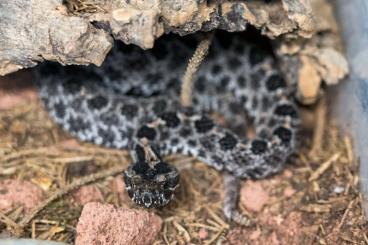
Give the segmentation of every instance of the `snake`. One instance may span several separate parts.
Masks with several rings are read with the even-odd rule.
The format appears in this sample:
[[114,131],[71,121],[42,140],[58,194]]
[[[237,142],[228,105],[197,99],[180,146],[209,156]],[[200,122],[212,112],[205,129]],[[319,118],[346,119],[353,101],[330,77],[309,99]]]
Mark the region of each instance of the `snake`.
[[[178,169],[163,159],[172,153],[192,156],[213,168],[224,173],[224,214],[228,219],[243,223],[247,222],[243,215],[236,209],[239,195],[239,184],[242,179],[261,179],[276,173],[283,169],[287,160],[297,149],[300,124],[299,110],[294,97],[294,88],[285,79],[269,43],[259,38],[251,38],[245,33],[217,33],[213,39],[208,55],[193,77],[192,105],[184,107],[180,104],[181,79],[189,59],[197,46],[200,34],[181,37],[174,35],[164,35],[155,42],[154,49],[143,50],[136,46],[117,42],[100,67],[92,65],[86,66],[75,65],[63,66],[55,62],[41,64],[35,71],[35,82],[38,87],[40,97],[51,118],[66,131],[80,140],[94,143],[108,148],[127,149],[131,153],[132,162],[123,173],[126,191],[133,202],[146,208],[166,206],[173,198],[180,181]],[[220,115],[220,120],[215,120],[213,115]]]

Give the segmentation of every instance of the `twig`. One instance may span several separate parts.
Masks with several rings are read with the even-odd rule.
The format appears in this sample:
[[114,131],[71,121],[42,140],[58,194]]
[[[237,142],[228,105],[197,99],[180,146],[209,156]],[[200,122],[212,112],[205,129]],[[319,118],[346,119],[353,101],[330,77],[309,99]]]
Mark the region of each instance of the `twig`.
[[174,226],[178,231],[178,232],[183,234],[185,240],[188,244],[191,240],[191,239],[190,235],[186,229],[176,221],[174,221],[172,222]]
[[205,242],[206,245],[208,245],[212,244],[223,234],[226,229],[225,227],[222,227],[210,240]]
[[348,213],[352,206],[355,201],[355,199],[351,201],[348,205],[339,224],[338,226],[338,230],[340,230],[344,223],[346,219]]
[[349,165],[353,165],[354,163],[354,156],[353,152],[352,148],[353,150],[351,139],[347,136],[345,136],[344,139],[344,143],[346,148],[348,161]]
[[95,181],[99,179],[100,179],[121,173],[124,169],[125,168],[123,164],[121,164],[110,169],[99,173],[89,175],[89,176],[82,178],[79,179],[75,181],[69,185],[64,187],[64,188],[57,191],[39,205],[36,207],[26,216],[19,222],[19,225],[24,228],[24,227],[28,225],[33,218],[48,205],[55,200],[67,194],[71,191],[81,186]]
[[181,96],[180,101],[181,99],[181,105],[184,107],[188,107],[192,105],[192,79],[194,74],[198,69],[203,60],[206,56],[208,52],[208,50],[212,41],[213,36],[213,32],[211,32],[200,42],[192,57],[190,59],[184,75],[182,79]]
[[316,125],[314,129],[313,137],[312,148],[309,153],[309,156],[313,156],[318,153],[322,152],[322,146],[323,138],[325,130],[326,122],[326,116],[327,110],[326,99],[322,98],[318,106],[316,113]]
[[9,227],[13,227],[12,228],[15,232],[17,234],[21,233],[22,229],[23,228],[10,218],[1,212],[0,213],[0,221],[5,224]]
[[313,181],[319,178],[335,161],[337,161],[341,154],[340,153],[336,153],[325,162],[320,165],[320,166],[316,171],[312,173],[309,179],[309,181]]

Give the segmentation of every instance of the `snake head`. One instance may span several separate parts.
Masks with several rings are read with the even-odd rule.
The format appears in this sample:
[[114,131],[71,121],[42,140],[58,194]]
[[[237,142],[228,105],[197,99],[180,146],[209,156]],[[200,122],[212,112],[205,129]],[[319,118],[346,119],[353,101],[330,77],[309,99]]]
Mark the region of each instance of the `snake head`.
[[178,170],[164,162],[156,151],[152,147],[147,144],[137,144],[135,147],[135,162],[124,171],[124,180],[127,192],[129,196],[136,204],[149,208],[164,206],[173,198],[175,189],[178,187],[179,179]]

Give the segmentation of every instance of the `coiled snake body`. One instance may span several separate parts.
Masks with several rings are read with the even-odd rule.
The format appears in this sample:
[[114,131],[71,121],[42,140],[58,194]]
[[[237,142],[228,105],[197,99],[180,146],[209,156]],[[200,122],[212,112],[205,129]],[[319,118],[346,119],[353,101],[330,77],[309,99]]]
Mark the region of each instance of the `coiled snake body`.
[[[291,98],[290,90],[280,73],[271,52],[264,45],[246,41],[243,34],[226,34],[215,37],[208,56],[195,75],[192,108],[182,108],[179,102],[180,78],[184,72],[186,64],[194,49],[196,41],[191,38],[164,37],[157,41],[153,50],[143,51],[136,47],[118,44],[100,68],[71,66],[63,67],[52,64],[41,66],[37,73],[37,79],[40,95],[53,119],[67,131],[81,140],[93,142],[102,146],[132,150],[134,162],[124,173],[127,192],[134,202],[145,207],[154,207],[166,205],[173,197],[173,193],[178,184],[179,178],[177,170],[162,160],[162,156],[175,153],[195,156],[210,166],[225,173],[225,198],[224,213],[229,218],[243,223],[241,215],[236,211],[236,203],[238,195],[238,179],[243,178],[263,178],[280,170],[288,157],[295,149],[299,122],[298,111]],[[222,114],[229,129],[216,124],[209,115],[212,111]],[[253,125],[255,137],[249,139],[240,133],[246,129],[245,118]]]

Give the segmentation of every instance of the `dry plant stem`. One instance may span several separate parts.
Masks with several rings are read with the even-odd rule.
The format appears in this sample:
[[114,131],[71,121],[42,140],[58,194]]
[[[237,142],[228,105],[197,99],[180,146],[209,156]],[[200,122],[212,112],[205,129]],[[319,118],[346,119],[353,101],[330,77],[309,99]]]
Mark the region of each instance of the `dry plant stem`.
[[322,146],[323,138],[325,130],[326,120],[327,106],[325,97],[324,97],[320,99],[316,113],[316,124],[314,130],[313,137],[313,141],[312,148],[309,153],[309,156],[313,156],[317,155],[323,151]]
[[348,205],[339,224],[338,226],[338,230],[340,230],[344,223],[346,219],[347,215],[349,211],[353,205],[355,201],[355,199],[351,201]]
[[331,157],[326,161],[327,162],[322,163],[318,169],[316,171],[312,173],[309,179],[309,181],[313,181],[318,179],[332,164],[338,160],[341,155],[340,153],[336,153]]
[[105,178],[111,176],[121,173],[124,169],[124,165],[118,165],[120,166],[116,166],[109,169],[105,171],[99,172],[101,173],[92,174],[86,177],[82,178],[79,179],[52,194],[52,195],[39,205],[36,207],[26,216],[19,222],[19,225],[24,228],[24,227],[28,225],[33,218],[49,204],[55,200],[67,194],[71,191],[81,186],[95,181],[99,179]]
[[181,99],[181,105],[184,107],[188,107],[192,105],[192,98],[193,76],[194,74],[198,69],[203,60],[206,56],[207,54],[213,38],[213,32],[207,34],[204,39],[200,42],[193,55],[190,59],[184,75],[182,79],[181,96],[180,101]]
[[4,223],[5,224],[13,230],[17,234],[21,233],[22,229],[23,228],[14,221],[1,212],[0,213],[0,222]]

